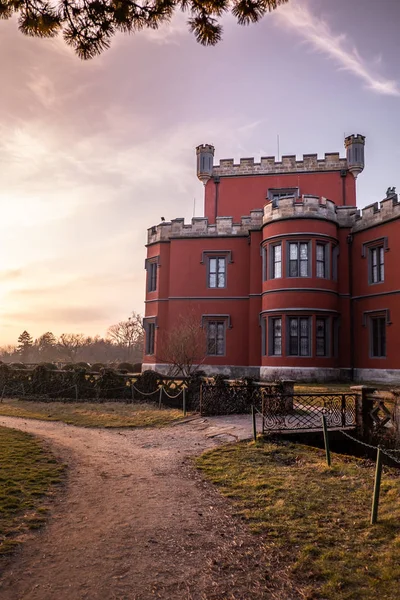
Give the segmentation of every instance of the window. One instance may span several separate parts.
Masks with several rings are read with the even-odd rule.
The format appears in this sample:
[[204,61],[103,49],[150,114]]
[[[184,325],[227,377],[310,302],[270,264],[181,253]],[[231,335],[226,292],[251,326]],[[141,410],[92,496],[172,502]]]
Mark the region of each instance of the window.
[[279,198],[293,197],[295,198],[299,196],[299,188],[278,188],[276,189],[270,189],[269,188],[267,198],[272,201],[273,207],[277,207],[279,203]]
[[309,242],[291,242],[288,244],[289,248],[289,264],[288,277],[309,277]]
[[282,356],[282,317],[275,318],[269,317],[269,355],[276,356]]
[[209,257],[208,262],[208,288],[226,288],[226,257]]
[[271,278],[282,278],[282,244],[276,244],[272,246]]
[[150,292],[156,291],[157,287],[157,272],[160,261],[159,262],[160,256],[156,256],[145,260],[145,267],[147,274],[147,291]]
[[148,275],[148,291],[151,292],[156,291],[157,287],[157,263],[153,262],[149,262]]
[[328,244],[316,243],[316,274],[317,278],[328,278]]
[[326,318],[316,318],[316,356],[328,356],[329,352],[328,351],[328,326],[329,320]]
[[291,356],[311,356],[310,347],[310,317],[288,317],[288,354]]
[[223,356],[225,353],[225,321],[207,321],[207,355],[212,356]]
[[148,322],[145,324],[146,342],[146,346],[145,351],[147,355],[151,355],[154,354],[155,340],[155,323],[153,322]]
[[374,358],[382,358],[386,357],[386,320],[384,316],[379,316],[375,317],[371,317],[370,322],[370,338],[371,356]]
[[379,283],[384,281],[384,246],[378,246],[369,249],[369,279],[370,283]]

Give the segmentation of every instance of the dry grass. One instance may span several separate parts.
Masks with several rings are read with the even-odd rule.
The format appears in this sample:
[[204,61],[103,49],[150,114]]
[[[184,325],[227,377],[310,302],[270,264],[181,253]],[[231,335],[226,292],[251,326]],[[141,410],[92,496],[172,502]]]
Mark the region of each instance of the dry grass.
[[37,529],[45,522],[49,497],[54,493],[54,484],[60,483],[63,479],[64,468],[42,444],[32,436],[26,433],[6,428],[0,426],[0,559],[11,552],[20,542],[29,529]]
[[280,567],[289,566],[294,586],[300,585],[307,600],[373,600],[377,599],[394,600],[399,597],[400,573],[400,479],[398,471],[385,469],[382,481],[379,523],[372,527],[369,523],[374,473],[374,464],[354,458],[333,454],[333,466],[330,470],[326,465],[323,451],[289,443],[266,443],[257,442],[231,445],[204,453],[196,462],[204,475],[219,487],[221,492],[233,502],[238,515],[245,519],[254,533],[260,534],[260,543],[265,544],[270,570],[279,556]]
[[6,399],[0,405],[0,415],[29,418],[50,421],[59,421],[69,424],[87,427],[103,427],[110,428],[133,427],[162,427],[183,418],[183,411],[168,409],[159,410],[154,405],[146,404],[126,404],[121,402],[89,403],[38,402]]

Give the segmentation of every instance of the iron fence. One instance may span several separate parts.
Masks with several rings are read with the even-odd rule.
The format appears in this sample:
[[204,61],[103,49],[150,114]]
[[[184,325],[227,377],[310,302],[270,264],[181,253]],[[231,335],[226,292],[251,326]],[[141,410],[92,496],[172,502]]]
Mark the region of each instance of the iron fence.
[[263,432],[270,431],[321,430],[321,417],[325,416],[327,427],[332,429],[351,428],[356,427],[356,394],[350,393],[329,394],[323,393],[314,394],[268,395],[263,395],[261,411],[263,422]]

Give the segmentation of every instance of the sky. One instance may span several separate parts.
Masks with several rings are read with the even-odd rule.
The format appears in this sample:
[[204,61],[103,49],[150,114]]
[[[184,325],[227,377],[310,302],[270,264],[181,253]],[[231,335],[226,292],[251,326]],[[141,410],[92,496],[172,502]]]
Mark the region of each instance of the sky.
[[251,27],[239,27],[231,16],[224,17],[224,40],[214,48],[199,46],[187,28],[182,13],[157,31],[144,31],[131,36],[117,34],[110,49],[91,61],[83,62],[60,40],[29,39],[18,32],[16,20],[0,22],[0,346],[15,343],[19,334],[26,328],[34,338],[46,331],[105,335],[108,326],[128,317],[133,310],[143,314],[146,229],[166,218],[186,217],[203,215],[203,185],[196,179],[195,146],[211,142],[215,147],[215,163],[224,158],[277,155],[278,134],[281,154],[340,152],[344,157],[343,136],[355,133],[366,135],[366,168],[357,181],[359,207],[384,199],[386,187],[400,185],[398,177],[400,158],[400,39],[398,32],[400,5],[396,0],[381,0],[378,4],[364,0],[293,0]]

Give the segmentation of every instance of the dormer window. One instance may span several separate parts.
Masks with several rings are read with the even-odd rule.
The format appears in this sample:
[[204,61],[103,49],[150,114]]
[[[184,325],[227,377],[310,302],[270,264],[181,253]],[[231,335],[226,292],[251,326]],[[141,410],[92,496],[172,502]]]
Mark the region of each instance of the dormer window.
[[299,196],[299,188],[268,188],[267,199],[272,201],[273,207],[277,207],[281,198],[291,197],[298,198]]

